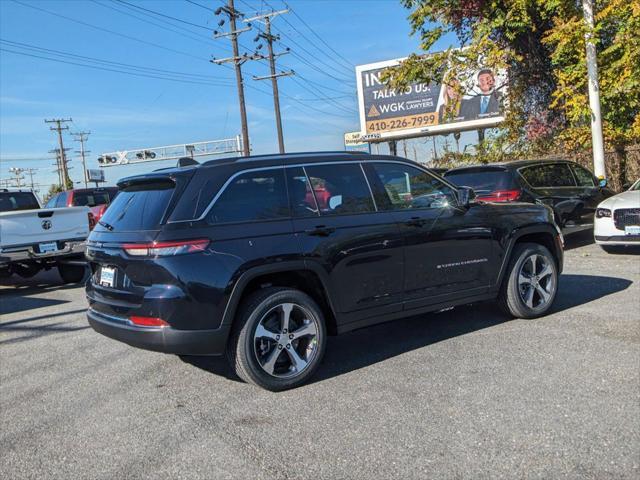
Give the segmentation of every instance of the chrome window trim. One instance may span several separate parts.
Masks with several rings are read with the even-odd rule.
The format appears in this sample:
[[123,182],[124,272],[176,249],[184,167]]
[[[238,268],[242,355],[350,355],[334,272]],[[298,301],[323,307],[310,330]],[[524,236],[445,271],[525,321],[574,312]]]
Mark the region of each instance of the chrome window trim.
[[362,163],[361,161],[359,164],[363,175],[365,179],[371,197],[373,201],[374,209],[375,212],[378,212],[377,201],[376,203],[375,197],[371,188],[370,183],[367,176]]
[[[229,177],[219,190],[199,217],[192,219],[167,221],[166,224],[188,223],[201,221],[205,219],[217,201],[234,179],[243,174],[254,172],[282,169],[284,175],[287,168],[302,167],[310,185],[310,181],[305,168],[307,166],[314,166],[344,164],[356,164],[360,165],[369,189],[374,206],[376,208],[376,203],[367,178],[362,165],[364,163],[394,163],[419,169],[456,191],[457,187],[444,179],[437,178],[425,167],[417,163],[394,160],[369,160],[357,159],[353,161],[338,160],[323,162],[304,162],[288,165],[277,165],[239,170]],[[295,218],[291,215],[278,220]],[[380,212],[377,209],[372,212],[363,212],[368,214]]]
[[[310,181],[310,179],[307,173],[305,166],[302,166],[303,173],[304,173],[307,185],[309,188],[311,193],[314,200],[315,210],[316,216],[319,217],[321,216],[319,209],[319,207],[313,186]],[[303,217],[294,217],[292,214],[292,218],[305,218]],[[295,167],[293,168],[297,168],[299,167]]]

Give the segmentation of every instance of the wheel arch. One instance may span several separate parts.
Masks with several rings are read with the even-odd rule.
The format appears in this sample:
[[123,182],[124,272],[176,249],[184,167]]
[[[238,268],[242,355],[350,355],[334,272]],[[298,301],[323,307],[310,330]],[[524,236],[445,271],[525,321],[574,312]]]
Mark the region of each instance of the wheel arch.
[[522,243],[536,243],[544,246],[550,251],[554,258],[558,269],[558,273],[562,273],[563,263],[563,254],[562,245],[558,243],[559,233],[555,226],[548,224],[539,224],[519,228],[512,231],[510,237],[510,241],[505,253],[498,277],[497,286],[501,285],[514,249],[517,244]]
[[264,265],[252,268],[244,272],[235,283],[226,306],[221,325],[229,325],[233,323],[242,299],[260,289],[272,286],[286,286],[298,289],[312,297],[321,308],[325,316],[327,330],[330,335],[335,335],[337,331],[336,310],[326,274],[319,265],[299,260],[282,262],[271,265]]

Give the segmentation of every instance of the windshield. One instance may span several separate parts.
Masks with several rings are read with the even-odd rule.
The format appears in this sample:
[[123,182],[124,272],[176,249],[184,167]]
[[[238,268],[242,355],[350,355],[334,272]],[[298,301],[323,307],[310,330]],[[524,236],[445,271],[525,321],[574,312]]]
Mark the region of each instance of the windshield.
[[471,187],[477,193],[486,193],[501,190],[507,190],[513,188],[511,177],[508,171],[491,169],[492,170],[465,170],[458,172],[453,171],[445,173],[444,177],[451,182],[458,186],[462,186]]
[[40,207],[34,194],[30,192],[0,192],[0,212],[24,210],[39,209]]
[[158,227],[166,210],[175,188],[174,182],[167,180],[160,180],[131,186],[119,192],[100,221],[97,229],[112,231],[129,231],[152,230]]

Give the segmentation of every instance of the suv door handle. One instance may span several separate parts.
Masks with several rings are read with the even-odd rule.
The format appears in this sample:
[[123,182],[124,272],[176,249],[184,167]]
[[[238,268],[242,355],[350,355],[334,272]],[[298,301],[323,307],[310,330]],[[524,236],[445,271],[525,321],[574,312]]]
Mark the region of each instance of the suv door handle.
[[312,229],[305,230],[305,233],[311,236],[328,236],[334,232],[335,232],[336,228],[332,227],[328,227],[324,225],[320,225],[318,226],[317,226]]
[[411,217],[407,222],[406,220],[405,225],[409,226],[418,227],[422,227],[426,222],[426,220],[422,218],[418,217]]

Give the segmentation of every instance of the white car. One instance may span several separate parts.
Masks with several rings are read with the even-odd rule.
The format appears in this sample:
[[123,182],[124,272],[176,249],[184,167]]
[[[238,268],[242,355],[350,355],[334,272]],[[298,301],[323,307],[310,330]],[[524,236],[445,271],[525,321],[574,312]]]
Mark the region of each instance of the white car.
[[640,178],[626,191],[607,199],[598,205],[595,215],[594,226],[594,235],[596,243],[602,246],[605,251],[610,252],[618,250],[621,246],[640,245]]

